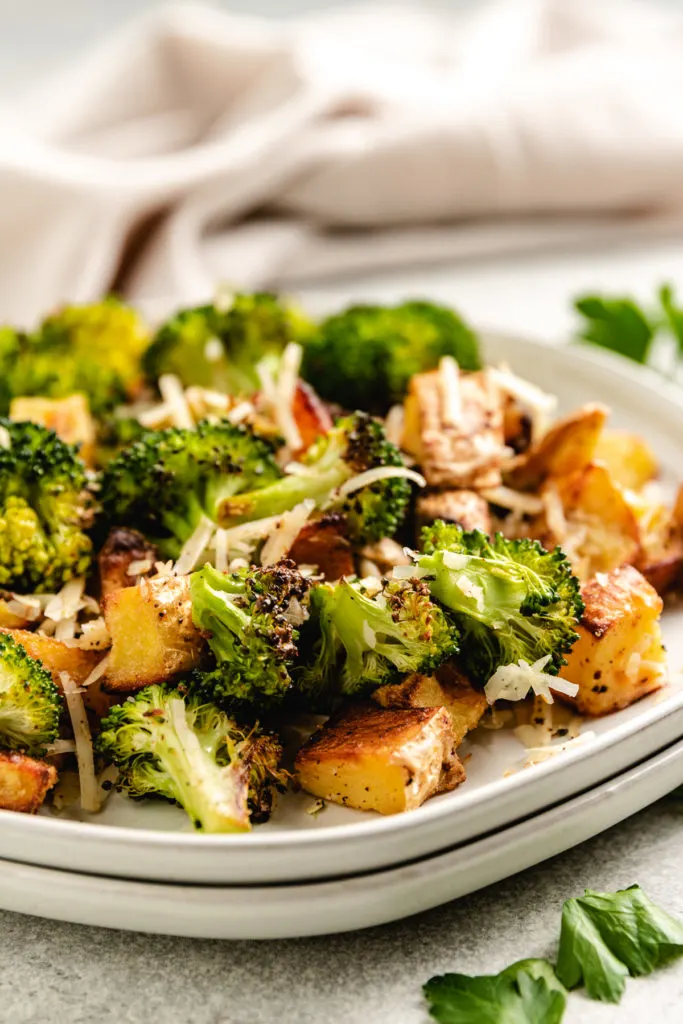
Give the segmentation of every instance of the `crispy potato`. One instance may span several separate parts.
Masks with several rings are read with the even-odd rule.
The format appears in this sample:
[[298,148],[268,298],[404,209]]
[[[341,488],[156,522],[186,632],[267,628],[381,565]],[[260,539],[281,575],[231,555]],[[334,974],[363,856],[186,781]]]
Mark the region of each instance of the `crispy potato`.
[[634,564],[661,596],[675,587],[683,577],[683,533],[675,520],[673,512],[660,503],[650,503],[641,496],[629,491],[627,497],[637,519],[639,534],[639,550]]
[[315,441],[319,437],[329,432],[333,426],[333,421],[328,409],[310,385],[299,379],[294,396],[292,411],[302,442],[301,448],[296,454],[300,454],[308,449]]
[[354,575],[355,567],[351,545],[345,535],[346,526],[343,516],[335,513],[330,513],[317,520],[308,521],[299,533],[290,551],[288,556],[298,564],[307,565],[315,565],[327,580],[333,581],[345,575]]
[[539,441],[509,463],[504,474],[506,484],[514,489],[523,490],[536,490],[547,477],[561,478],[582,470],[593,461],[595,450],[608,414],[606,407],[595,404],[588,404],[556,422]]
[[656,477],[658,470],[658,464],[653,452],[644,440],[637,435],[626,431],[610,430],[603,431],[598,440],[594,454],[594,460],[602,462],[606,465],[613,479],[623,487],[638,491],[648,482]]
[[448,490],[418,496],[416,504],[416,514],[418,529],[430,525],[437,519],[458,524],[466,530],[478,529],[487,534],[492,533],[492,522],[489,504],[480,494],[470,490]]
[[43,803],[48,792],[57,782],[57,772],[55,766],[20,753],[0,751],[0,809],[26,813],[36,813]]
[[596,716],[606,714],[625,707],[649,693],[661,688],[665,680],[665,651],[662,641],[659,619],[663,605],[662,599],[640,573],[632,566],[624,566],[590,580],[582,587],[582,596],[586,607],[578,630],[579,638],[567,658],[568,663],[559,674],[579,686],[578,696],[568,701],[582,714]]
[[[14,610],[17,603],[14,599],[12,594],[8,592],[0,592],[0,629],[18,629],[25,628],[34,619],[30,619],[27,614],[20,614],[18,610]],[[14,605],[10,605],[14,600]]]
[[445,707],[451,718],[455,747],[459,746],[467,733],[476,727],[488,707],[488,703],[484,694],[474,689],[466,679],[454,670],[449,673],[445,665],[437,674],[429,676],[414,674],[399,683],[383,686],[373,692],[372,699],[383,708],[396,710],[400,709]]
[[79,686],[88,677],[103,655],[102,651],[81,649],[44,635],[25,630],[11,630],[3,629],[2,632],[6,632],[22,645],[30,656],[40,661],[52,675],[57,685],[59,685],[59,674],[66,671]]
[[144,580],[136,587],[122,589],[109,594],[104,602],[104,616],[112,642],[104,685],[107,691],[134,692],[150,684],[165,681],[182,672],[191,671],[199,662],[203,647],[202,634],[193,626],[188,577],[157,576],[149,580]]
[[98,565],[102,598],[120,589],[137,585],[142,577],[140,573],[129,574],[128,570],[132,563],[148,561],[153,565],[158,557],[157,549],[138,531],[123,527],[118,527],[111,530],[103,547],[98,556]]
[[499,485],[501,481],[500,467],[507,453],[504,443],[502,402],[497,389],[492,386],[486,373],[461,374],[457,387],[457,417],[449,405],[443,373],[436,371],[414,375],[411,380],[410,391],[405,407],[403,446],[416,458],[429,485],[436,488],[470,488],[475,490]]
[[[546,510],[528,523],[528,535],[550,549],[559,544],[570,558],[574,572],[581,579],[588,579],[597,572],[606,572],[620,565],[635,562],[639,551],[639,529],[637,519],[622,488],[613,481],[606,467],[600,464],[590,464],[582,470],[563,478],[547,481],[542,492]],[[556,503],[559,509],[555,514],[551,510]]]
[[295,762],[296,775],[303,788],[317,797],[361,810],[374,810],[384,814],[392,814],[416,808],[434,794],[451,790],[465,779],[465,771],[456,754],[451,719],[445,708],[415,708],[407,710],[389,710],[368,706],[355,706],[325,725],[300,749]]
[[[99,650],[84,650],[67,644],[52,637],[48,637],[41,634],[19,629],[1,630],[8,633],[21,644],[30,656],[39,660],[51,674],[56,685],[61,691],[62,687],[60,673],[66,671],[79,686],[85,681],[106,652]],[[110,698],[102,692],[99,681],[85,688],[84,699],[85,706],[100,716],[108,711],[112,703]]]
[[62,399],[54,399],[34,396],[13,398],[8,415],[13,421],[31,421],[52,429],[64,442],[80,445],[80,456],[89,467],[94,464],[96,449],[96,431],[86,394],[76,393]]

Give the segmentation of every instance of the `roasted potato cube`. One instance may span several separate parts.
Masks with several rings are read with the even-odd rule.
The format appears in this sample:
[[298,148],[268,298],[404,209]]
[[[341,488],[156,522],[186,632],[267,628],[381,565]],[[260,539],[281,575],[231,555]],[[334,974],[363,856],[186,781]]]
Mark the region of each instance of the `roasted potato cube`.
[[438,519],[457,524],[466,530],[478,529],[487,534],[492,532],[492,520],[488,502],[477,492],[469,490],[448,490],[418,496],[416,506],[416,514],[418,529],[430,525]]
[[660,503],[653,503],[632,491],[627,493],[629,504],[633,510],[638,524],[639,536],[639,551],[633,563],[657,591],[661,596],[675,587],[683,577],[683,532],[677,523],[673,512]]
[[663,605],[662,599],[640,573],[632,566],[624,566],[606,574],[599,574],[581,587],[585,610],[578,629],[579,638],[567,658],[568,662],[559,675],[580,686],[578,695],[570,701],[581,714],[595,716],[606,714],[625,707],[649,693],[662,687],[665,680],[665,651],[662,641],[659,618]]
[[514,489],[523,490],[536,490],[548,477],[561,478],[582,470],[593,461],[595,450],[607,416],[607,409],[600,405],[590,404],[557,421],[538,442],[534,443],[521,455],[512,460],[506,467],[504,475],[506,484]]
[[394,710],[400,709],[445,707],[451,718],[455,747],[459,746],[467,733],[476,727],[489,705],[484,694],[474,689],[465,678],[454,671],[449,679],[445,666],[437,674],[429,676],[414,674],[399,683],[386,685],[375,690],[372,695],[373,700],[382,707]]
[[[41,634],[19,629],[3,630],[8,633],[21,644],[30,656],[40,661],[51,674],[57,688],[62,689],[60,673],[67,672],[77,684],[81,685],[88,677],[106,652],[102,650],[85,650]],[[98,715],[106,714],[112,702],[102,691],[99,680],[84,690],[84,704]]]
[[330,513],[317,520],[309,521],[299,533],[289,553],[289,557],[299,564],[317,566],[319,572],[324,575],[326,580],[332,581],[356,573],[351,545],[345,534],[346,529],[344,517],[335,513]]
[[54,766],[20,753],[0,751],[0,809],[26,813],[36,813],[44,801],[48,792],[57,782],[57,772]]
[[62,399],[56,399],[41,397],[19,397],[12,399],[8,416],[15,421],[31,421],[52,429],[64,442],[80,445],[80,454],[85,463],[91,467],[94,463],[96,448],[96,434],[95,425],[90,412],[87,396],[78,392]]
[[368,706],[357,706],[347,711],[314,734],[298,753],[295,764],[297,778],[305,790],[320,798],[361,810],[374,810],[384,814],[392,814],[416,808],[434,794],[451,790],[465,779],[465,771],[456,754],[451,719],[445,708],[415,708],[408,710],[389,710]]
[[148,563],[151,569],[158,557],[157,549],[138,531],[122,527],[118,527],[111,530],[98,557],[101,596],[103,598],[117,590],[137,585],[144,574],[139,572],[129,573],[130,566],[136,563]]
[[499,485],[501,481],[500,467],[508,452],[504,443],[502,402],[498,391],[491,383],[487,375],[480,372],[459,375],[455,382],[450,382],[442,369],[413,376],[405,408],[403,446],[416,458],[429,485],[436,488],[470,488],[475,490]]
[[102,657],[104,652],[95,650],[84,650],[47,636],[26,630],[3,629],[2,632],[6,632],[22,645],[30,656],[40,661],[52,675],[56,685],[60,685],[59,676],[62,671],[68,673],[78,685],[82,684]]
[[658,465],[653,452],[643,439],[637,435],[626,431],[604,430],[598,439],[593,458],[605,464],[614,480],[623,487],[638,491],[658,474]]
[[188,577],[157,576],[149,580],[145,579],[135,587],[122,589],[109,594],[104,602],[104,616],[112,642],[104,685],[108,691],[134,692],[152,683],[162,682],[182,672],[190,671],[198,664],[203,646],[202,634],[193,626]]

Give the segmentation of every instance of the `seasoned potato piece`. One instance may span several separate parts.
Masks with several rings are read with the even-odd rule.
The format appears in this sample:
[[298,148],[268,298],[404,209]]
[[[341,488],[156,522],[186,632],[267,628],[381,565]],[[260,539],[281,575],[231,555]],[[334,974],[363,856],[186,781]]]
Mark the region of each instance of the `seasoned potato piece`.
[[605,572],[623,564],[635,562],[639,549],[639,529],[635,514],[622,488],[612,480],[606,467],[600,464],[591,464],[583,470],[561,479],[547,481],[541,493],[545,507],[544,511],[528,523],[528,536],[538,540],[549,549],[559,544],[570,558],[574,572],[581,579],[588,579],[597,572]]
[[96,444],[96,432],[86,395],[77,393],[62,399],[54,399],[42,397],[19,397],[12,399],[8,416],[15,421],[31,421],[52,429],[64,442],[80,445],[80,454],[85,463],[91,467],[94,463]]
[[504,444],[502,403],[499,393],[486,374],[481,372],[458,375],[453,381],[441,369],[413,376],[405,408],[403,446],[416,458],[429,485],[438,488],[467,488],[476,489],[497,486],[501,481],[500,467],[508,452]]
[[31,657],[41,661],[44,666],[52,675],[56,684],[59,685],[59,673],[64,672],[69,674],[79,686],[88,677],[103,655],[102,651],[81,649],[44,635],[25,630],[2,629],[20,643]]
[[0,592],[0,628],[9,629],[18,629],[26,627],[33,619],[28,617],[28,609],[21,613],[19,609],[18,603],[10,592]]
[[317,797],[362,810],[374,810],[386,815],[416,808],[434,794],[451,790],[465,779],[465,771],[456,754],[451,719],[445,708],[415,708],[408,710],[388,710],[367,706],[355,706],[324,726],[299,751],[295,764],[297,777],[303,788]]
[[683,533],[675,518],[675,514],[660,503],[651,503],[633,492],[628,492],[627,497],[636,517],[639,533],[639,551],[633,563],[657,591],[663,595],[676,586],[683,577]]
[[[57,688],[62,689],[60,673],[67,672],[77,684],[81,685],[88,677],[106,652],[101,650],[84,650],[67,644],[52,637],[48,637],[41,634],[19,629],[1,630],[8,633],[21,644],[30,656],[40,661],[51,674]],[[84,702],[87,708],[99,715],[105,714],[111,705],[111,699],[101,692],[99,681],[84,689]]]
[[559,478],[567,476],[583,469],[593,461],[595,450],[608,413],[605,407],[595,404],[588,404],[556,422],[539,441],[509,463],[505,471],[505,483],[514,489],[536,490],[547,477]]
[[663,646],[659,621],[663,602],[654,589],[634,567],[625,566],[606,574],[601,574],[583,585],[582,594],[586,607],[578,630],[579,638],[567,658],[568,663],[559,674],[579,686],[579,694],[570,701],[582,715],[603,715],[627,706],[645,695],[662,687],[665,680],[665,650]]
[[418,529],[430,525],[437,519],[458,524],[466,530],[478,529],[485,533],[490,534],[492,530],[492,521],[488,502],[480,494],[470,490],[449,490],[417,496],[416,513]]
[[151,568],[158,557],[157,549],[138,531],[123,527],[118,527],[111,530],[98,557],[98,566],[102,599],[117,590],[136,585],[143,576],[139,573],[129,573],[129,567],[135,563],[149,562]]
[[449,673],[445,665],[437,674],[429,676],[414,674],[399,683],[382,686],[372,693],[372,699],[382,707],[389,709],[430,708],[445,707],[451,718],[455,747],[459,746],[467,733],[476,727],[489,705],[484,694],[474,689],[464,677],[459,675],[455,670]]
[[317,566],[320,573],[324,575],[326,580],[334,581],[344,575],[354,575],[355,567],[351,546],[345,535],[346,528],[344,517],[336,513],[330,513],[317,520],[309,521],[299,533],[289,553],[288,557],[294,560],[297,564]]
[[57,771],[52,765],[20,753],[0,751],[0,809],[26,813],[36,813],[44,801],[48,792],[57,782]]
[[136,587],[122,589],[108,595],[104,602],[104,616],[112,641],[105,681],[105,689],[118,692],[134,692],[152,683],[160,682],[192,669],[198,664],[203,645],[202,635],[193,625],[188,578],[158,576],[148,580],[144,580]]
[[310,385],[299,379],[294,396],[292,411],[302,442],[298,455],[309,448],[317,438],[329,432],[333,426],[333,421],[328,409]]
[[613,479],[623,487],[638,491],[658,474],[658,465],[653,452],[640,436],[626,431],[611,430],[603,431],[598,440],[594,455],[595,460],[603,462],[607,467]]

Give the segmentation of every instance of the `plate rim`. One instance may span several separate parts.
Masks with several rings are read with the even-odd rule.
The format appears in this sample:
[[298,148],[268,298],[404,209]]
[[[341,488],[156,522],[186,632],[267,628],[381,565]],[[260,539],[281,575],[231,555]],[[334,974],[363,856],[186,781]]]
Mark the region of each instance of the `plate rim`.
[[[463,808],[468,808],[484,800],[479,790],[465,791],[455,800],[430,802],[407,814],[388,817],[374,817],[321,829],[292,829],[242,834],[209,835],[96,823],[42,815],[33,817],[10,811],[0,813],[0,834],[6,830],[29,834],[38,844],[57,838],[78,843],[87,835],[117,847],[145,845],[159,851],[173,847],[181,851],[222,850],[226,852],[271,851],[276,854],[303,846],[317,848],[360,840],[371,841],[379,835],[391,833],[399,840],[403,833],[445,820]],[[554,361],[560,370],[567,360],[589,367],[593,366],[618,378],[631,389],[644,391],[661,403],[663,398],[681,414],[683,410],[683,389],[662,377],[653,369],[636,364],[610,351],[594,350],[584,345],[554,344],[517,335],[489,331],[481,334],[484,356],[489,344],[522,348]],[[538,777],[548,778],[580,761],[586,761],[605,752],[646,726],[655,726],[683,706],[683,688],[675,688],[672,693],[632,721],[621,722],[594,741],[538,766],[534,779],[522,772],[508,778],[501,778],[487,785],[486,801],[530,787]]]

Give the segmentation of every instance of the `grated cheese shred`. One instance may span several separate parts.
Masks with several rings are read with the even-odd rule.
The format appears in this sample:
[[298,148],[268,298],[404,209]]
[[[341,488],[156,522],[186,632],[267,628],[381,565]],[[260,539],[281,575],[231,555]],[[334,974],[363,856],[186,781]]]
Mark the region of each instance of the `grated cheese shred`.
[[522,658],[518,663],[498,667],[484,687],[484,692],[490,705],[499,700],[507,700],[514,701],[523,700],[531,690],[538,696],[542,697],[548,704],[552,704],[554,700],[551,690],[572,697],[578,693],[578,685],[542,671],[551,660],[551,655],[546,655],[531,665]]
[[81,691],[71,676],[66,672],[59,672],[60,679],[73,729],[78,767],[82,810],[95,814],[101,807],[101,795],[94,768],[94,756],[92,738]]

